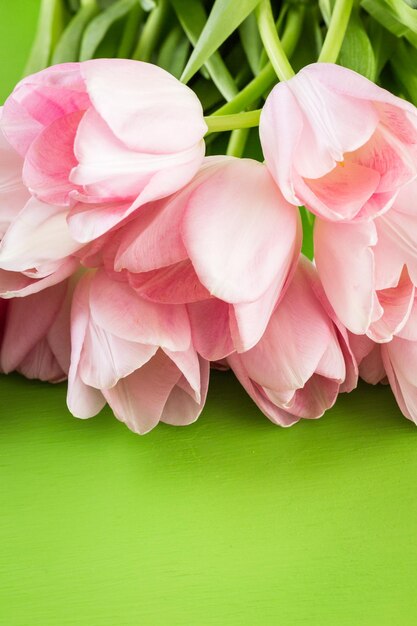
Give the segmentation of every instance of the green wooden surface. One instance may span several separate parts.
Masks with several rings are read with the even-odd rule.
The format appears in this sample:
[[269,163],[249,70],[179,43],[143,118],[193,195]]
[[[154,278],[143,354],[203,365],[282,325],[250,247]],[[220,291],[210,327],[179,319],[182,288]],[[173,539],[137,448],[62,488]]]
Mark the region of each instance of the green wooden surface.
[[[252,404],[230,374],[213,373],[208,404],[198,423],[186,428],[159,427],[144,438],[132,434],[106,410],[96,418],[83,422],[71,417],[65,407],[65,385],[51,386],[25,380],[16,375],[0,377],[0,625],[5,626],[202,626],[208,625],[413,626],[417,623],[417,429],[400,415],[388,388],[361,386],[357,392],[341,397],[335,408],[319,421],[302,423],[286,431],[270,424]],[[15,1],[0,4],[0,45],[3,98],[21,71],[36,13],[36,1]]]

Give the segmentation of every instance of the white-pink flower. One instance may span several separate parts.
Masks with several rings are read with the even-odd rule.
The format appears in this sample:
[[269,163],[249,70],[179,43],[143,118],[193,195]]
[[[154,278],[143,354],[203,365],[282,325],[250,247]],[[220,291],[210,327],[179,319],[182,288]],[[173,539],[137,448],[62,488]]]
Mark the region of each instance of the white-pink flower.
[[410,103],[395,96],[353,71],[334,64],[316,63],[301,69],[296,76],[275,86],[268,98],[261,114],[260,129],[261,141],[267,165],[286,199],[296,205],[304,205],[319,217],[332,221],[349,221],[353,219],[366,219],[384,212],[390,207],[399,189],[417,176],[417,109]]
[[407,322],[414,300],[415,288],[417,284],[417,180],[402,189],[390,210],[372,221],[346,224],[338,224],[316,219],[314,236],[315,258],[319,275],[328,298],[341,321],[354,334],[366,334],[372,339],[379,342],[390,341],[394,335],[398,335]]
[[82,243],[91,241],[112,228],[146,202],[169,195],[187,183],[198,169],[204,154],[204,135],[207,129],[200,102],[195,94],[166,71],[154,65],[125,59],[98,59],[84,62],[57,65],[25,78],[16,87],[4,105],[1,127],[8,141],[23,158],[23,183],[37,200],[68,210],[67,218],[73,237]]
[[88,273],[81,278],[74,292],[71,316],[71,335],[72,341],[71,364],[68,380],[68,407],[75,416],[85,419],[99,413],[107,401],[117,418],[125,423],[133,431],[142,434],[149,431],[160,421],[176,425],[188,424],[196,420],[203,408],[207,392],[209,375],[209,363],[198,356],[192,344],[190,325],[185,305],[154,304],[141,298],[121,276],[108,276],[104,270]]
[[58,382],[66,379],[69,370],[70,358],[70,322],[71,288],[69,281],[65,281],[48,288],[40,293],[8,300],[0,299],[0,371],[6,373],[17,371],[28,378],[34,378],[51,382]]
[[193,342],[198,352],[207,360],[220,360],[235,350],[244,351],[255,345],[263,334],[273,310],[294,269],[300,248],[300,224],[298,211],[284,200],[265,166],[253,160],[228,157],[209,157],[191,182],[182,190],[169,198],[145,207],[134,221],[130,222],[115,234],[112,253],[108,254],[107,269],[126,272],[130,283],[143,297],[156,302],[187,304],[192,326]]
[[335,403],[338,393],[355,389],[357,382],[357,367],[348,343],[347,332],[334,316],[324,296],[313,265],[301,255],[294,277],[272,316],[265,332],[259,342],[250,350],[241,354],[234,353],[227,358],[227,362],[249,395],[270,420],[282,426],[289,426],[303,418],[318,418]]

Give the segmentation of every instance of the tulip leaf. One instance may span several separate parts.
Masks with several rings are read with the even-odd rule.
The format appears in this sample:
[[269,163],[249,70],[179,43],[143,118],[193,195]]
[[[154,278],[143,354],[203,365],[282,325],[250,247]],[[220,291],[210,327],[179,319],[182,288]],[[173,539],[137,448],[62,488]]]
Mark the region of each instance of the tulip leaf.
[[256,19],[254,14],[252,12],[242,23],[239,28],[239,34],[243,49],[247,58],[251,71],[255,77],[261,69],[261,57],[263,49],[262,41],[260,37]]
[[401,86],[409,100],[415,105],[417,105],[417,76],[416,72],[417,62],[417,50],[410,45],[406,41],[401,40],[396,47],[395,52],[390,59],[390,64],[394,73],[395,77]]
[[99,11],[98,7],[95,0],[84,0],[83,4],[78,12],[73,17],[65,29],[53,53],[52,60],[53,64],[78,61],[80,51],[82,36],[87,26]]
[[413,9],[402,0],[362,0],[361,5],[369,14],[385,28],[397,37],[404,37],[415,47],[417,47],[417,11]]
[[381,72],[390,58],[399,40],[391,33],[384,28],[377,22],[374,19],[369,21],[368,29],[369,37],[372,43],[375,58],[376,70],[376,79],[380,76]]
[[[182,26],[187,36],[192,44],[196,45],[207,21],[207,16],[201,0],[193,0],[190,4],[189,0],[171,0],[171,3]],[[217,50],[208,58],[203,63],[214,83],[227,101],[231,99],[238,93],[234,80]]]
[[[184,82],[188,82],[193,76],[209,58],[256,7],[259,2],[259,0],[229,0],[215,0],[212,10],[198,40],[181,78]],[[190,7],[195,2],[190,2]]]
[[42,0],[40,10],[37,29],[34,41],[24,71],[24,75],[28,75],[39,71],[45,68],[49,65],[54,48],[61,34],[65,27],[66,9],[62,0]]
[[184,34],[182,29],[178,26],[170,31],[160,49],[158,58],[157,59],[157,65],[168,71],[177,78],[180,76],[185,66],[190,47],[190,43],[188,39]]
[[402,0],[413,9],[417,9],[417,0]]
[[117,53],[117,58],[131,58],[138,35],[141,23],[145,12],[141,4],[137,3],[131,10],[128,15],[124,24],[123,32]]
[[370,80],[374,81],[376,77],[376,65],[374,52],[368,35],[357,10],[353,10],[351,15],[338,59],[338,63],[361,74]]
[[136,4],[139,0],[118,0],[112,4],[89,23],[82,38],[80,57],[81,61],[92,59],[96,51],[110,29],[114,24],[126,16]]

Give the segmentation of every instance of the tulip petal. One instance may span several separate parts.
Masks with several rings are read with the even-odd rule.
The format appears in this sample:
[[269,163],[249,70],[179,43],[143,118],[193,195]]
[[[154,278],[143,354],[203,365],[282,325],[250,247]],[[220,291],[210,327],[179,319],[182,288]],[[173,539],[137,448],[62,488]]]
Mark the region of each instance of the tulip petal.
[[166,403],[160,420],[171,425],[179,426],[191,424],[198,418],[204,406],[207,394],[210,369],[209,362],[200,358],[200,367],[201,385],[200,400],[197,401],[194,393],[184,376],[180,378],[176,385],[171,392]]
[[[9,225],[15,218],[19,212],[26,203],[30,196],[29,192],[23,184],[21,177],[23,162],[21,156],[10,146],[0,128],[0,234],[0,241]],[[0,120],[2,113],[2,109],[0,106]]]
[[391,342],[381,347],[383,363],[387,374],[390,385],[399,406],[404,415],[413,422],[417,423],[417,388],[415,378],[415,365],[417,361],[417,342],[413,342],[402,339],[396,338]]
[[145,345],[121,339],[102,329],[90,319],[86,332],[79,364],[79,374],[83,382],[87,385],[98,389],[111,388],[122,378],[127,376],[146,363],[157,351],[157,346]]
[[16,369],[33,348],[46,336],[63,303],[66,294],[67,284],[63,282],[50,288],[44,293],[37,293],[24,298],[16,298],[10,301],[6,325],[3,340],[1,354],[1,369],[7,373]]
[[1,126],[10,144],[24,157],[30,145],[42,130],[58,119],[74,112],[86,110],[90,104],[89,96],[85,91],[85,85],[80,73],[80,63],[68,63],[53,66],[23,79],[16,87],[4,104],[4,115],[1,122]]
[[50,262],[62,259],[79,249],[81,245],[70,236],[66,220],[67,210],[41,202],[35,198],[31,198],[9,227],[0,245],[0,268],[12,271],[24,271],[30,268],[38,268]]
[[82,64],[81,71],[86,83],[88,93],[96,110],[109,126],[114,134],[128,147],[137,151],[162,154],[180,151],[200,141],[207,131],[200,102],[192,90],[181,83],[165,70],[152,64],[123,59],[97,59]]
[[153,428],[161,419],[165,405],[174,387],[181,377],[181,373],[172,361],[162,351],[158,351],[154,357],[144,365],[129,376],[120,380],[113,388],[103,390],[103,394],[118,419],[123,422],[135,433],[144,434]]
[[191,263],[188,259],[182,262],[155,270],[138,274],[129,274],[129,283],[135,290],[140,295],[146,299],[156,302],[170,304],[178,304],[195,302],[210,298],[210,295],[206,288],[201,284]]
[[66,374],[60,366],[50,346],[46,337],[37,343],[18,365],[17,371],[29,379],[35,379],[47,382],[56,383],[66,380]]
[[12,272],[0,269],[0,298],[11,298],[27,296],[41,291],[49,287],[59,283],[75,272],[78,266],[78,260],[73,258],[66,258],[58,267],[54,272],[46,276],[38,278],[30,277],[18,272]]
[[397,286],[378,291],[377,296],[380,304],[384,312],[382,317],[378,320],[372,323],[367,334],[372,339],[377,342],[386,342],[391,340],[393,336],[402,330],[408,320],[414,301],[415,289],[409,277],[408,272],[404,269]]
[[63,117],[59,118],[43,130],[33,142],[27,151],[22,174],[24,183],[36,197],[48,203],[66,206],[69,202],[69,194],[74,188],[74,184],[70,182],[69,177],[71,170],[77,163],[74,153],[74,141],[78,125],[85,112],[77,111]]
[[91,286],[90,303],[91,315],[95,323],[103,329],[112,334],[125,340],[139,342],[147,345],[160,346],[175,351],[188,349],[191,339],[191,334],[189,321],[185,306],[157,304],[143,299],[128,285],[110,279],[103,271],[99,271],[95,276]]
[[198,302],[192,303],[187,306],[190,320],[192,335],[192,343],[199,354],[205,359],[211,361],[217,361],[222,359],[230,354],[235,350],[230,332],[229,323],[229,314],[230,308],[226,303],[214,298]]
[[265,166],[252,160],[231,158],[198,186],[189,199],[184,216],[183,227],[183,240],[200,281],[212,295],[230,303],[253,302],[263,295],[278,277],[283,281],[290,268],[297,240],[298,212],[281,197]]
[[180,224],[184,208],[181,194],[177,194],[166,201],[158,204],[150,204],[142,208],[137,218],[128,224],[123,230],[115,261],[115,271],[126,269],[133,273],[145,272],[164,267],[186,260],[188,256],[180,234]]
[[[306,205],[311,211],[320,217],[330,220],[349,220],[355,217],[377,189],[380,182],[380,175],[376,171],[351,162],[336,165],[331,171],[321,178],[313,179],[306,179],[298,185],[298,195],[302,204]],[[352,180],[356,181],[354,186]]]
[[326,294],[339,319],[352,332],[358,334],[364,334],[368,329],[371,323],[374,309],[374,260],[372,248],[376,243],[376,231],[373,223],[338,224],[318,219],[315,223],[314,237],[315,259],[319,275]]

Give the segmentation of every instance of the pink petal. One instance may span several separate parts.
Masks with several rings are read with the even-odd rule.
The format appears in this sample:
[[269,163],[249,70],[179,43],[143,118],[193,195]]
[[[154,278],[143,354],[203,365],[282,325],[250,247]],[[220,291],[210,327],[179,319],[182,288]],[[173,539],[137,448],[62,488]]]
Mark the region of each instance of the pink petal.
[[152,64],[122,59],[98,59],[81,64],[81,71],[86,83],[88,93],[96,110],[109,126],[114,134],[127,146],[134,150],[156,154],[181,151],[199,142],[207,131],[200,102],[192,90],[182,84],[166,71]]
[[12,272],[0,269],[0,298],[10,298],[28,296],[38,292],[61,282],[75,272],[79,264],[77,259],[69,257],[64,260],[53,273],[40,278],[34,278],[18,272]]
[[397,285],[377,292],[379,302],[384,312],[382,317],[371,325],[368,332],[369,337],[375,341],[380,342],[385,342],[390,341],[395,334],[402,330],[406,323],[410,314],[414,301],[415,289],[410,279],[406,269],[402,274]]
[[183,221],[183,240],[200,281],[212,295],[231,303],[253,302],[263,295],[278,277],[283,281],[289,271],[297,242],[298,212],[281,197],[265,166],[249,159],[235,159],[231,157],[209,177],[201,183],[188,202]]
[[155,346],[145,345],[124,340],[103,330],[90,319],[85,336],[79,366],[79,374],[82,380],[86,385],[100,389],[113,387],[120,379],[126,377],[147,362],[156,352],[158,348]]
[[67,286],[64,281],[42,293],[37,293],[24,298],[17,298],[10,301],[3,341],[1,355],[1,368],[6,373],[15,370],[34,347],[45,338],[57,315],[63,303],[66,293]]
[[99,271],[95,276],[91,286],[90,305],[92,318],[102,329],[122,339],[138,342],[148,345],[159,346],[175,351],[188,349],[191,339],[190,326],[185,305],[168,305],[158,304],[145,300],[138,295],[129,285],[111,280],[103,271]]
[[148,272],[152,270],[167,266],[186,260],[188,256],[180,234],[180,225],[185,206],[181,192],[164,201],[148,205],[142,208],[138,216],[123,229],[120,243],[115,262],[115,270],[127,269],[131,272]]
[[68,115],[59,118],[44,129],[31,144],[26,154],[23,170],[23,181],[30,191],[40,199],[51,204],[68,205],[70,192],[75,188],[74,184],[69,180],[70,172],[77,162],[74,152],[74,141],[77,128],[84,113],[83,111],[76,111]]
[[206,288],[201,284],[191,263],[188,259],[170,266],[139,274],[129,274],[129,282],[138,294],[145,298],[156,302],[170,304],[178,304],[195,302],[210,298],[210,295]]
[[417,359],[417,342],[413,342],[397,338],[391,342],[383,345],[381,349],[383,362],[391,388],[396,398],[398,404],[405,417],[417,423],[417,388],[415,378],[415,371]]
[[19,153],[24,155],[32,142],[42,130],[59,118],[77,111],[86,110],[90,103],[80,72],[80,63],[68,63],[53,66],[25,78],[19,83],[6,101],[1,125],[8,140]]
[[174,364],[162,351],[158,351],[154,357],[139,369],[126,378],[121,379],[113,388],[102,391],[118,420],[124,422],[134,433],[144,434],[153,428],[161,419],[165,405],[173,389],[181,377],[181,373]]
[[[0,129],[0,162],[1,166],[0,171],[0,240],[10,224],[22,208],[26,203],[30,196],[29,192],[23,184],[21,177],[23,163],[22,159],[7,141]],[[0,106],[0,118],[1,120],[2,109]]]
[[374,260],[372,248],[376,243],[376,231],[373,223],[339,224],[318,219],[315,223],[314,237],[315,255],[315,260],[320,278],[327,296],[338,317],[348,329],[357,334],[364,334],[370,326],[373,317],[375,296],[374,291]]
[[380,175],[376,171],[351,162],[345,162],[340,165],[336,165],[330,172],[321,178],[313,179],[306,179],[298,184],[298,197],[311,211],[320,217],[330,220],[349,220],[355,217],[377,189],[380,182]]
[[230,354],[235,350],[230,332],[229,322],[230,306],[223,302],[214,298],[202,301],[189,304],[187,307],[190,319],[192,334],[192,343],[199,354],[205,359],[212,361],[217,361],[222,359]]
[[83,276],[79,282],[74,292],[71,313],[71,360],[68,378],[68,383],[67,402],[68,408],[73,415],[83,419],[91,417],[99,413],[106,403],[105,399],[100,391],[86,385],[81,379],[79,372],[79,364],[90,317],[88,304],[91,281],[93,277],[91,273]]
[[66,374],[62,369],[59,364],[49,345],[47,338],[45,337],[35,345],[32,349],[23,359],[17,367],[17,371],[29,379],[36,379],[47,382],[60,382],[66,379]]
[[82,246],[70,236],[66,220],[67,210],[44,203],[32,197],[9,227],[0,245],[0,268],[12,271],[24,271],[30,268],[37,268],[52,261],[58,261],[70,255]]
[[201,385],[200,398],[199,402],[195,397],[195,395],[184,377],[181,377],[171,392],[166,403],[160,420],[168,424],[179,426],[186,425],[194,422],[199,416],[204,406],[206,399],[208,387],[210,369],[209,362],[200,358]]

